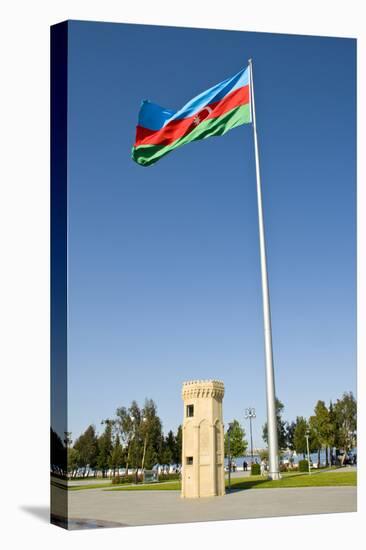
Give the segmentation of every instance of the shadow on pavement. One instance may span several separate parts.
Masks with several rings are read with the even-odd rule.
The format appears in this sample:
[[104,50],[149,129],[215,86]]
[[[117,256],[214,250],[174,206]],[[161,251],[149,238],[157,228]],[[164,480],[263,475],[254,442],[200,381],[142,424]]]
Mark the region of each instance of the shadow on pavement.
[[[255,487],[259,487],[264,484],[269,485],[267,484],[272,482],[266,478],[258,478],[254,478],[256,479],[246,478],[242,481],[236,481],[234,477],[231,483],[231,487],[230,491],[226,486],[226,493],[230,493],[247,490]],[[285,479],[298,478],[296,479],[306,476],[307,478],[308,474],[307,472],[304,473],[296,473],[292,475],[287,475]],[[278,484],[278,480],[272,483]]]

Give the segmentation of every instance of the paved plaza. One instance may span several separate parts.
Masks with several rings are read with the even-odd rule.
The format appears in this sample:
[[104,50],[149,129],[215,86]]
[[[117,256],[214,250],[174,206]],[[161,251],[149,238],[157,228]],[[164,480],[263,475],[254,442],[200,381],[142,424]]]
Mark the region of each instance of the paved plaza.
[[[194,499],[181,499],[179,491],[105,491],[101,489],[90,489],[86,491],[68,491],[69,515],[71,519],[70,528],[79,528],[90,526],[132,526],[236,519],[346,512],[355,512],[357,502],[356,487],[351,486],[343,487],[316,487],[265,489],[251,489],[236,491],[221,497]],[[53,491],[63,491],[53,486]]]

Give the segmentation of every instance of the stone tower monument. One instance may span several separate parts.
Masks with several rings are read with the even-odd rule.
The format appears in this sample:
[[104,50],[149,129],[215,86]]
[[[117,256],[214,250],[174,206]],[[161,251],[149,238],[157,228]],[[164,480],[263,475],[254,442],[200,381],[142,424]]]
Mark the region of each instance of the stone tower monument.
[[184,416],[182,432],[182,487],[181,496],[185,498],[194,498],[225,495],[224,470],[224,432],[223,427],[222,404],[224,393],[224,383],[216,380],[198,380],[183,383],[182,396],[184,403]]

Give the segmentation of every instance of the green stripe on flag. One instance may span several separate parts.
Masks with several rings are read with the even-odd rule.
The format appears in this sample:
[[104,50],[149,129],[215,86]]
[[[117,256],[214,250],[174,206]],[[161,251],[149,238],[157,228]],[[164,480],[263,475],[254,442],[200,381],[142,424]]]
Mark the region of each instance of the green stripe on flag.
[[235,108],[216,118],[208,119],[204,120],[189,133],[168,145],[141,145],[132,149],[132,158],[139,164],[143,166],[149,166],[173,150],[182,145],[198,140],[207,138],[213,136],[219,136],[223,135],[228,131],[238,126],[251,122],[250,105],[246,104]]

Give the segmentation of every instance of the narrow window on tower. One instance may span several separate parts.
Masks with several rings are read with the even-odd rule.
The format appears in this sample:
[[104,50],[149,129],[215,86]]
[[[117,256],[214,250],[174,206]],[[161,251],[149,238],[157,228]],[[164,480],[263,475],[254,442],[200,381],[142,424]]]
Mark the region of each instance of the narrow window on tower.
[[193,465],[193,457],[191,456],[187,457],[186,458],[186,464],[189,465]]
[[187,405],[186,410],[186,416],[189,417],[193,417],[194,415],[194,405]]

